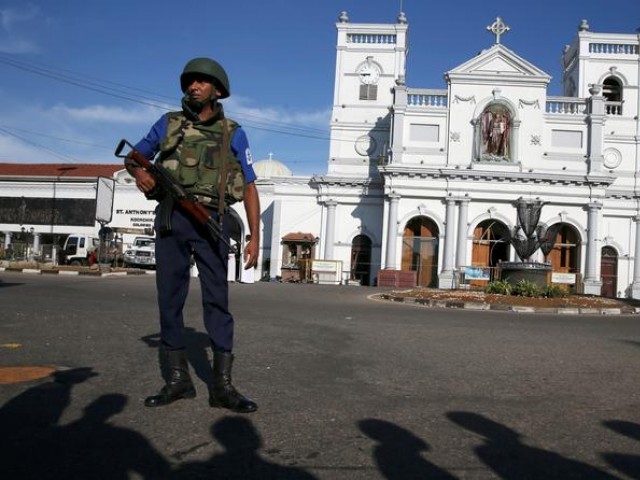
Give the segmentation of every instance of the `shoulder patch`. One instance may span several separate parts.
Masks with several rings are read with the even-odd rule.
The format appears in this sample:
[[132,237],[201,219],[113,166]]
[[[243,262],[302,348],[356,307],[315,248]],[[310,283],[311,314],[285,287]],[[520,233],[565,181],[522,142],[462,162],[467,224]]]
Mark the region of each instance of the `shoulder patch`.
[[253,160],[251,152],[249,148],[247,147],[245,151],[245,155],[248,166],[253,164]]

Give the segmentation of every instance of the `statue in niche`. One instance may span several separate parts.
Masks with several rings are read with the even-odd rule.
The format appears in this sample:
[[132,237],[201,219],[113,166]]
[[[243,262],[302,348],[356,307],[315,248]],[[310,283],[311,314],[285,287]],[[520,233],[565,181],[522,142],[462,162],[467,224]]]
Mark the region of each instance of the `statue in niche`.
[[481,116],[480,135],[481,133],[481,160],[490,161],[510,161],[510,136],[512,124],[510,111],[504,106],[499,104],[488,105]]

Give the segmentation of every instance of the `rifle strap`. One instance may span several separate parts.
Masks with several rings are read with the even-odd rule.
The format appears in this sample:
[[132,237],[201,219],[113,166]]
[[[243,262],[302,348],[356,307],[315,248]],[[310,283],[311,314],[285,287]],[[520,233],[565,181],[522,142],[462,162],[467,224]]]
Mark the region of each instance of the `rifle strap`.
[[230,147],[229,128],[227,120],[225,116],[222,120],[223,124],[223,138],[221,154],[222,156],[222,164],[220,174],[218,189],[218,212],[219,222],[222,226],[224,214],[226,204],[225,203],[226,190],[228,181],[227,177],[228,173],[229,161],[228,156],[230,153]]

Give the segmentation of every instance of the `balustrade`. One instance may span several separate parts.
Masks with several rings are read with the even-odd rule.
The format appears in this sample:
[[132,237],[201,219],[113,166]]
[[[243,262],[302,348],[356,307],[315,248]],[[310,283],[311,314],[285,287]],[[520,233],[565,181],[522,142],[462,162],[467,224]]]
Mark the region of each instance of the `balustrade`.
[[361,34],[353,33],[347,35],[347,40],[349,43],[368,44],[396,44],[396,35],[392,34]]
[[587,105],[585,99],[565,97],[548,97],[546,104],[546,113],[570,115],[582,115],[587,113]]
[[639,52],[639,46],[632,44],[624,44],[602,43],[589,43],[589,53],[608,54],[622,54],[637,55]]
[[407,93],[407,104],[410,106],[424,107],[441,108],[448,108],[448,97],[446,91],[440,91],[436,90],[434,91],[412,92]]
[[605,101],[605,112],[610,115],[622,115],[622,102],[607,101],[606,103]]

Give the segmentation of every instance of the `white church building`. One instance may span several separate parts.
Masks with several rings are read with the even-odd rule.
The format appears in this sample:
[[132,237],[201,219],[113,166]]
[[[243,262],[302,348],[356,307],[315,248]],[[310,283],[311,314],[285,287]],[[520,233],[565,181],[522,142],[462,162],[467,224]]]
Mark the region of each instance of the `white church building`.
[[[391,24],[353,24],[345,11],[337,21],[336,66],[327,174],[310,177],[294,176],[286,166],[272,158],[255,163],[262,208],[262,253],[256,278],[291,280],[322,279],[363,284],[457,288],[464,282],[481,283],[498,277],[501,265],[522,260],[548,263],[552,281],[570,286],[577,292],[615,297],[640,298],[640,199],[638,180],[640,168],[640,35],[592,32],[586,21],[581,22],[574,41],[563,51],[563,97],[546,95],[552,77],[500,42],[508,27],[499,17],[490,27],[496,43],[445,74],[446,90],[405,84],[409,25],[403,13]],[[154,205],[141,196],[125,170],[116,171],[112,226],[150,226]],[[529,258],[518,258],[516,243],[526,243],[528,234],[535,231],[541,247]],[[237,207],[235,239],[241,246],[247,232],[244,210]],[[69,197],[78,197],[80,188],[86,188],[86,198],[95,198],[95,182],[69,184]],[[539,210],[524,216],[534,223],[524,235],[518,207],[533,205]],[[11,179],[5,178],[0,167],[0,202],[11,194]],[[61,233],[72,226],[34,225],[36,233]],[[0,214],[0,231],[8,235],[21,229],[14,223],[5,223]],[[58,196],[66,188],[58,182]]]

